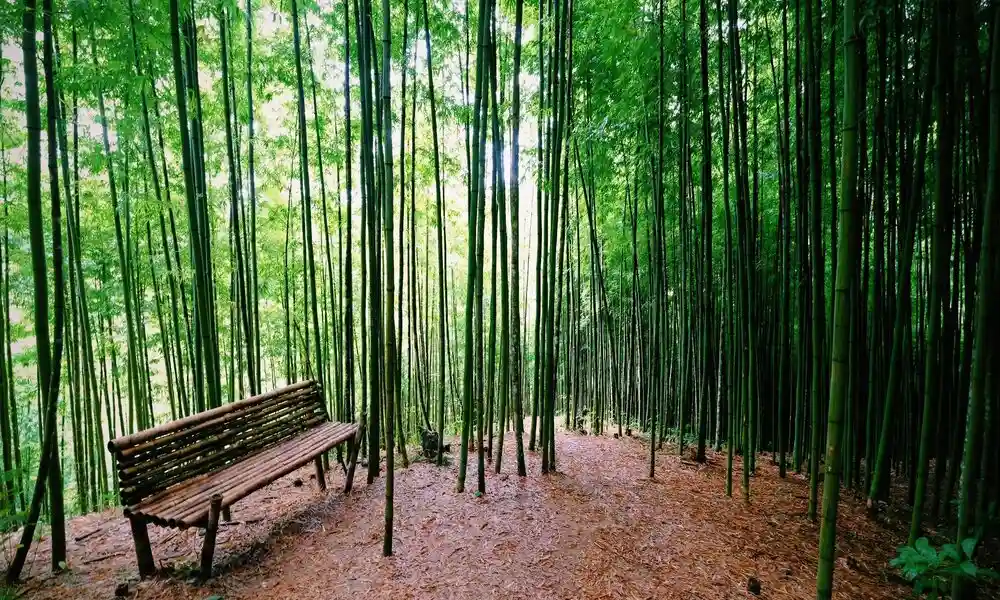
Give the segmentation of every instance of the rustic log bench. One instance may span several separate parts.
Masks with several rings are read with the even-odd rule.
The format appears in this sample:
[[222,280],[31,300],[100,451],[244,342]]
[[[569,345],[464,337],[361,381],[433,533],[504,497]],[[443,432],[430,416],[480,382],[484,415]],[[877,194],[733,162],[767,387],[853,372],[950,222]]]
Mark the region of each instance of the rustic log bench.
[[148,523],[175,528],[199,527],[206,529],[201,558],[201,575],[206,578],[210,576],[220,513],[228,516],[228,508],[239,500],[312,461],[315,465],[317,483],[321,491],[327,489],[322,462],[324,454],[341,443],[350,443],[345,493],[350,491],[356,465],[359,433],[357,424],[330,422],[319,384],[314,381],[305,381],[112,440],[107,445],[117,464],[120,498],[133,535],[140,576],[153,575],[156,570],[147,530]]

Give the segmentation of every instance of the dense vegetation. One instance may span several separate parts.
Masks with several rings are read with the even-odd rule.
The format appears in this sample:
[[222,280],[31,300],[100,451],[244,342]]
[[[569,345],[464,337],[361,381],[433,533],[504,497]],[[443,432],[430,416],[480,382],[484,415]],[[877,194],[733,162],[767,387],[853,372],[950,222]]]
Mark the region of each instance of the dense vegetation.
[[[2,340],[0,383],[3,529],[27,523],[7,580],[16,580],[41,512],[51,527],[54,569],[66,568],[64,517],[113,505],[115,476],[104,449],[108,439],[308,377],[321,382],[333,417],[365,424],[368,456],[386,455],[386,555],[392,552],[392,479],[396,452],[406,465],[408,441],[460,435],[458,492],[464,491],[469,450],[476,452],[477,492],[486,493],[486,460],[500,472],[504,436],[516,436],[516,469],[525,476],[524,451],[541,452],[543,473],[557,469],[556,425],[603,434],[645,434],[650,441],[650,478],[665,440],[705,461],[709,447],[726,450],[732,496],[734,455],[745,456],[740,494],[751,502],[754,464],[763,453],[811,480],[808,519],[822,519],[817,598],[831,597],[839,491],[844,485],[866,496],[873,518],[886,503],[910,513],[908,565],[929,549],[926,530],[946,540],[955,598],[973,595],[979,541],[996,538],[1000,477],[1000,354],[997,350],[997,206],[1000,201],[1000,5],[986,0],[655,0],[574,0],[453,3],[430,0],[218,0],[24,0],[1,4],[0,153]],[[379,476],[380,460],[370,460],[368,482]]]

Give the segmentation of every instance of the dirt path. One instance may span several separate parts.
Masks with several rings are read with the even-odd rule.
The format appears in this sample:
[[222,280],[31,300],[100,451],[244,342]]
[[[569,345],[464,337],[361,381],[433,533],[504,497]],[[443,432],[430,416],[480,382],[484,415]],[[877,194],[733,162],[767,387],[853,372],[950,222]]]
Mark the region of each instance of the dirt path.
[[[170,574],[157,580],[129,585],[128,596],[145,599],[203,599],[216,594],[228,600],[267,598],[485,599],[490,598],[653,598],[721,600],[751,597],[745,590],[750,576],[761,581],[763,599],[813,598],[818,528],[804,518],[809,485],[797,476],[781,480],[769,460],[761,458],[750,505],[724,496],[725,456],[712,454],[706,466],[661,453],[655,481],[647,479],[648,447],[638,440],[558,434],[558,474],[540,476],[537,455],[529,455],[529,478],[514,475],[513,446],[508,444],[501,476],[488,469],[486,496],[475,497],[476,467],[471,459],[466,494],[454,493],[458,470],[419,462],[396,474],[395,557],[381,557],[384,485],[364,486],[364,478],[349,499],[335,492],[320,496],[305,469],[234,506],[234,524],[222,528],[217,556],[218,574],[207,587],[195,585],[190,574],[201,544],[199,533],[151,529],[154,554]],[[26,598],[113,598],[117,586],[136,576],[127,524],[116,510],[75,519],[70,525],[71,536],[91,535],[70,545],[72,572],[53,578],[44,574],[48,558],[45,542],[34,552],[29,572],[36,575],[22,588]],[[885,566],[899,540],[895,534],[865,520],[860,503],[843,499],[834,597],[844,600],[904,598],[906,589],[889,582]],[[331,491],[343,483],[339,473],[331,477]]]

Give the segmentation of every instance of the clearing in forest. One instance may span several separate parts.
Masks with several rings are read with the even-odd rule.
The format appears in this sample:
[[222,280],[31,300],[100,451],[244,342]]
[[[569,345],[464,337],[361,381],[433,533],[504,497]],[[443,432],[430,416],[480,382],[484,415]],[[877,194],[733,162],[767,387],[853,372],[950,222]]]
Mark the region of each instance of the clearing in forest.
[[[164,575],[138,584],[128,525],[118,509],[69,521],[70,556],[79,557],[67,574],[49,575],[47,539],[35,548],[28,566],[24,598],[110,599],[117,593],[131,598],[158,599],[347,598],[431,599],[436,598],[653,598],[723,600],[753,597],[746,589],[750,578],[760,581],[762,599],[813,598],[819,528],[806,519],[808,482],[794,474],[781,481],[769,458],[760,458],[751,505],[724,496],[725,455],[711,453],[705,466],[667,452],[657,454],[657,480],[646,479],[648,445],[638,439],[558,434],[558,474],[538,476],[538,456],[528,455],[530,476],[524,479],[507,472],[497,475],[490,469],[485,497],[454,493],[457,467],[440,468],[422,461],[396,473],[395,557],[381,557],[383,479],[368,487],[361,478],[350,498],[335,491],[343,474],[331,472],[330,493],[319,495],[307,467],[234,506],[233,521],[220,529],[216,577],[203,587],[194,582],[201,532],[150,528],[154,554]],[[841,505],[838,557],[834,599],[899,599],[909,592],[891,579],[887,563],[901,536],[865,518],[862,503],[846,497]]]

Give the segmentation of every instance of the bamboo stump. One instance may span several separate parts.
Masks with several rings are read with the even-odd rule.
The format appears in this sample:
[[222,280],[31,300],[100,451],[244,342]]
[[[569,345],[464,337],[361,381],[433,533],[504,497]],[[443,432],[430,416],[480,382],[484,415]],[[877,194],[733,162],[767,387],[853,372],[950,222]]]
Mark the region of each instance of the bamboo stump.
[[156,569],[154,560],[148,535],[147,523],[141,519],[129,518],[130,525],[135,547],[140,577],[145,578],[155,575]]
[[201,577],[206,580],[211,577],[213,559],[215,548],[222,501],[222,497],[219,493],[212,496],[209,510],[204,542],[201,557]]

